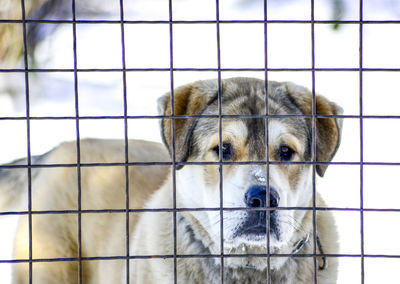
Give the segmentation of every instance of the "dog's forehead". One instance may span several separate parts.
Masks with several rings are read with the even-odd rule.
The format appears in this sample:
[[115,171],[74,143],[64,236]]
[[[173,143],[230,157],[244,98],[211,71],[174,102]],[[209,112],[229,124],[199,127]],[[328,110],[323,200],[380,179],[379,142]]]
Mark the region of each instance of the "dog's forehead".
[[[223,81],[222,89],[221,108],[222,115],[227,115],[222,120],[223,125],[233,120],[237,121],[240,120],[246,124],[250,135],[256,136],[265,133],[266,120],[264,116],[267,112],[265,107],[268,103],[268,115],[302,115],[301,111],[289,96],[287,90],[285,83],[271,82],[268,83],[268,99],[265,92],[266,88],[265,82],[261,80],[248,78],[231,78]],[[275,117],[268,120],[274,127],[270,128],[281,128],[284,124],[287,131],[294,130],[300,132],[306,131],[306,125],[304,117]],[[219,112],[219,105],[217,97],[204,109],[203,114],[210,115],[217,115]],[[208,82],[200,88],[205,88],[207,92],[211,92],[212,88],[218,94],[218,86],[214,80],[214,85]],[[219,119],[214,119],[211,124],[215,127],[219,125]],[[280,121],[276,123],[272,124],[273,121]],[[210,119],[207,123],[211,123]],[[239,117],[233,118],[237,115]]]
[[[287,84],[284,82],[279,82],[269,81],[267,86],[263,80],[251,78],[232,78],[221,81],[221,88],[219,88],[217,80],[197,81],[197,88],[204,94],[214,94],[213,98],[203,110],[203,114],[209,114],[214,115],[219,113],[218,93],[220,89],[222,95],[221,100],[221,113],[224,115],[266,115],[266,106],[268,103],[268,113],[272,115],[277,114],[301,114],[301,112],[295,104],[288,94]],[[268,99],[266,95],[266,87],[268,90]]]

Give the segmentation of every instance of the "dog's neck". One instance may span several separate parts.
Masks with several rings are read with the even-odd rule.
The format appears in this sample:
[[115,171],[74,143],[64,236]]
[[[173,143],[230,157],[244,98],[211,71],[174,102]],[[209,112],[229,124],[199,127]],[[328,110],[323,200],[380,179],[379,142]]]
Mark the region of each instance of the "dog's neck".
[[[177,213],[177,221],[180,241],[178,243],[178,254],[205,255],[211,255],[216,253],[209,248],[216,246],[206,232],[198,232],[190,225],[194,218],[189,214]],[[188,271],[198,270],[201,274],[202,271],[213,271],[208,275],[204,275],[205,278],[209,279],[209,283],[214,283],[216,279],[220,279],[220,258],[208,257],[201,257],[190,259],[182,259],[181,265],[187,265],[191,267]],[[266,279],[267,273],[267,269],[261,270],[245,266],[240,268],[234,268],[224,267],[226,280],[226,283],[253,283],[254,279]],[[297,257],[285,257],[283,262],[278,269],[271,269],[271,279],[275,283],[292,283],[296,273],[291,267],[302,261],[309,261],[309,258]],[[287,246],[277,253],[286,254],[313,254],[313,234],[312,229],[308,232],[304,233],[300,238],[295,239]],[[321,243],[317,235],[317,252],[323,253]],[[326,269],[326,260],[324,257],[322,263],[319,260],[319,269]],[[282,271],[289,271],[289,273],[282,273]],[[190,217],[190,222],[186,219]]]

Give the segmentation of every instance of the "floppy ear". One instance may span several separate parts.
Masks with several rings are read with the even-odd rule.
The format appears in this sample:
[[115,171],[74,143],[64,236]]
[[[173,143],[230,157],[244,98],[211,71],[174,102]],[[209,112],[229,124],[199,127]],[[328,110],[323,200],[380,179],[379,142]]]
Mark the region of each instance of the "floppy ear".
[[[316,118],[316,162],[328,162],[332,160],[340,144],[342,125],[342,118]],[[303,114],[308,115],[312,115],[312,93],[305,88],[296,85],[292,83],[287,83],[287,89],[294,103],[299,107]],[[339,115],[343,113],[343,111],[341,107],[322,96],[316,94],[315,98],[316,102],[316,115]],[[317,172],[322,178],[329,164],[318,164],[316,167]],[[312,119],[307,119],[311,130],[312,125]]]
[[[187,115],[198,115],[202,113],[204,109],[217,95],[216,89],[213,89],[213,81],[200,81],[179,87],[174,90],[174,116]],[[175,142],[175,161],[180,162],[186,162],[190,153],[190,142],[197,118],[163,118],[161,122],[161,132],[163,141],[172,157],[173,153],[173,144],[172,139],[174,136]],[[171,116],[172,114],[171,101],[171,93],[168,93],[158,99],[158,107],[160,115]],[[173,131],[172,122],[174,119],[174,134]],[[180,165],[176,167],[179,169],[184,165]]]

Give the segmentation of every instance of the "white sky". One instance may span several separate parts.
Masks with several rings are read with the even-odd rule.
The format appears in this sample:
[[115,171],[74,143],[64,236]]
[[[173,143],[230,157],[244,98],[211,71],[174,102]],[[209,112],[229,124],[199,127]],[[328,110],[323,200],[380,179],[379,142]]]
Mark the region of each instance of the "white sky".
[[[264,68],[264,24],[221,24],[221,68]],[[307,24],[269,24],[268,29],[268,62],[270,68],[311,68],[311,27]],[[119,24],[77,25],[78,68],[121,68],[121,45]],[[31,116],[75,116],[73,73],[42,73],[30,76]],[[125,25],[126,39],[126,63],[128,68],[169,68],[169,25]],[[79,95],[80,115],[123,115],[122,86],[122,75],[116,72],[79,73]],[[359,24],[342,25],[337,32],[329,25],[315,25],[315,67],[336,67],[359,68]],[[216,29],[214,24],[174,25],[174,67],[217,68]],[[400,68],[400,24],[365,24],[363,30],[363,67],[368,68]],[[363,111],[365,115],[400,115],[400,92],[398,86],[400,72],[363,72]],[[396,149],[400,142],[400,121],[396,119],[363,119],[364,162],[400,162],[400,152]],[[156,99],[170,88],[169,72],[127,72],[128,115],[156,115]],[[344,166],[330,166],[325,177],[319,180],[318,189],[326,199],[329,206],[356,208],[360,206],[360,166]],[[368,166],[364,167],[364,208],[399,208],[399,186],[397,180],[398,166]],[[369,212],[364,214],[365,254],[400,254],[399,229],[400,213],[379,213]],[[359,71],[316,72],[316,90],[342,106],[346,115],[359,115]],[[72,31],[71,25],[64,25],[38,48],[39,68],[73,68]],[[31,154],[42,154],[62,141],[75,139],[75,121],[31,121]],[[26,121],[0,121],[0,163],[26,155]],[[334,212],[340,234],[341,254],[360,254],[360,212],[341,212]],[[400,277],[397,270],[400,263],[399,259],[365,258],[365,283],[400,283]],[[174,4],[174,20],[215,20],[215,0],[176,0]],[[358,119],[349,118],[344,121],[342,146],[333,161],[348,162],[360,162],[360,124]],[[310,19],[310,0],[270,1],[268,19]],[[263,19],[263,1],[253,1],[251,6],[245,1],[220,1],[220,19]],[[81,121],[80,137],[123,138],[123,121],[113,120]],[[168,0],[136,0],[125,19],[168,19]],[[399,20],[400,5],[395,1],[364,0],[364,20]],[[136,120],[129,120],[129,137],[159,141],[158,120]],[[16,217],[0,217],[0,225],[3,229],[0,239],[0,259],[10,259]],[[338,283],[360,283],[360,258],[342,258]],[[25,106],[22,97],[12,101],[7,95],[0,95],[0,116],[24,116]],[[269,72],[269,79],[279,81],[291,81],[311,88],[311,72]],[[175,86],[201,79],[216,78],[216,72],[174,72]],[[0,85],[15,85],[24,93],[24,74],[5,73],[0,76]],[[322,20],[330,19],[330,0],[320,0],[315,2],[315,19]],[[345,20],[358,20],[359,0],[346,0]],[[222,77],[245,76],[264,78],[264,72],[223,72]],[[2,283],[10,283],[10,265],[0,263],[0,277]]]

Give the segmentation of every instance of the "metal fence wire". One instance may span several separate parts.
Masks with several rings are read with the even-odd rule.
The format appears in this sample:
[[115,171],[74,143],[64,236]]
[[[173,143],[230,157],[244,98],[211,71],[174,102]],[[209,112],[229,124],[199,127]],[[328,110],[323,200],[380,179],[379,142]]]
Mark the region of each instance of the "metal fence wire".
[[[26,111],[25,116],[15,117],[0,117],[0,121],[26,121],[27,145],[27,165],[1,165],[0,168],[23,168],[27,170],[28,190],[28,210],[0,212],[0,216],[11,215],[24,215],[28,217],[29,243],[29,259],[19,259],[0,260],[0,263],[29,263],[29,283],[32,283],[33,273],[32,264],[42,262],[79,262],[78,283],[83,283],[82,263],[86,261],[109,260],[126,260],[126,283],[130,283],[129,264],[130,260],[151,258],[174,259],[174,283],[177,283],[177,259],[182,258],[220,258],[220,282],[224,284],[224,259],[234,257],[258,257],[267,258],[267,266],[270,270],[270,257],[312,257],[314,261],[314,283],[317,283],[318,257],[333,258],[359,258],[361,262],[361,283],[365,282],[364,258],[400,258],[399,255],[364,254],[364,212],[400,212],[400,209],[382,209],[364,208],[363,193],[364,165],[400,165],[400,163],[365,162],[363,157],[363,120],[370,118],[400,118],[394,115],[380,116],[363,114],[363,72],[380,71],[400,72],[400,68],[363,68],[363,24],[399,24],[400,21],[364,21],[363,16],[363,0],[359,0],[359,20],[316,20],[314,14],[314,0],[311,0],[310,20],[269,20],[267,16],[268,1],[264,0],[264,20],[220,20],[220,1],[216,0],[215,20],[188,21],[175,21],[172,8],[173,1],[169,0],[169,19],[160,21],[154,20],[125,20],[124,15],[124,0],[119,0],[120,20],[78,20],[76,16],[76,1],[72,0],[72,20],[33,20],[27,19],[25,0],[21,0],[22,19],[0,19],[0,24],[11,23],[21,24],[23,29],[23,43],[24,47],[23,68],[1,69],[0,72],[17,72],[25,74],[25,89]],[[269,222],[267,221],[267,234],[266,253],[254,254],[225,254],[224,249],[224,213],[233,210],[251,210],[247,208],[232,208],[224,207],[223,198],[223,165],[238,164],[265,164],[268,177],[270,165],[282,163],[270,161],[268,151],[265,161],[231,162],[222,160],[222,119],[231,116],[222,114],[221,82],[222,72],[228,71],[239,72],[250,71],[263,72],[265,79],[265,90],[268,90],[269,71],[307,71],[311,73],[312,87],[312,115],[302,115],[312,119],[312,162],[285,162],[290,163],[311,164],[313,168],[312,182],[313,190],[312,207],[278,207],[273,210],[312,210],[313,239],[313,254],[274,254],[270,252]],[[175,138],[172,136],[172,162],[130,162],[128,155],[128,121],[135,119],[172,119],[172,133],[175,133],[175,118],[188,118],[212,117],[219,120],[219,162],[180,162],[175,159]],[[218,115],[186,115],[176,116],[172,107],[172,115],[146,115],[134,116],[128,115],[127,100],[127,72],[154,72],[156,71],[168,71],[170,79],[171,105],[174,105],[174,76],[176,72],[200,71],[215,71],[218,75]],[[28,47],[27,30],[30,23],[68,24],[72,25],[73,35],[73,69],[43,69],[31,67],[28,61]],[[32,251],[32,217],[41,214],[76,214],[78,218],[78,257],[40,259],[34,258]],[[33,164],[31,149],[31,122],[36,120],[66,120],[75,121],[77,155],[75,164]],[[122,52],[122,68],[114,68],[90,69],[78,68],[77,60],[77,26],[83,24],[105,24],[120,25]],[[80,116],[78,84],[78,74],[86,72],[121,72],[123,76],[123,96],[124,114],[119,116]],[[239,24],[259,23],[264,25],[264,42],[265,60],[263,68],[221,68],[220,24]],[[30,109],[30,74],[39,72],[65,72],[74,74],[75,116],[32,116]],[[316,119],[320,117],[332,117],[351,118],[359,121],[360,134],[359,138],[360,158],[358,162],[316,162]],[[355,24],[359,26],[359,66],[355,68],[315,68],[315,26],[328,24]],[[32,210],[32,170],[36,168],[56,168],[65,167],[76,168],[78,189],[77,210]],[[358,72],[359,80],[359,115],[316,115],[315,91],[316,71],[349,71]],[[125,56],[128,51],[125,47],[125,26],[138,24],[169,25],[169,56],[170,66],[166,68],[127,68]],[[105,120],[103,119],[124,120],[125,162],[103,163],[85,163],[81,162],[80,125],[83,120]],[[129,167],[139,165],[171,165],[173,175],[173,208],[131,209],[128,201],[135,196],[129,196]],[[82,214],[95,214],[98,213],[126,213],[126,254],[118,256],[103,256],[83,257],[82,252]],[[177,213],[184,211],[218,211],[220,215],[220,254],[196,255],[180,255],[177,251]],[[268,29],[270,24],[289,24],[291,23],[302,24],[310,27],[311,39],[311,68],[270,68],[268,58]],[[359,190],[360,202],[359,207],[352,208],[330,207],[316,207],[316,168],[317,164],[356,165],[360,167],[359,178],[360,186]],[[208,165],[215,164],[219,166],[219,179],[220,197],[219,208],[178,208],[176,201],[176,168],[180,165]],[[82,209],[82,192],[81,177],[82,167],[125,167],[125,185],[126,209],[110,209],[90,210]],[[129,255],[131,233],[129,225],[130,213],[149,212],[171,212],[173,216],[173,254],[165,255]],[[360,224],[360,254],[330,254],[319,252],[316,230],[316,211],[348,211],[359,212]],[[204,24],[215,26],[217,49],[217,68],[174,68],[174,27],[178,25],[195,25]],[[265,115],[241,115],[236,117],[265,118],[266,145],[268,149],[268,123],[270,118],[293,116],[299,115],[269,115],[268,110],[268,96],[266,96]],[[265,281],[271,283],[270,272]],[[267,191],[269,191],[269,180],[267,179]],[[269,215],[269,208],[264,208]]]

